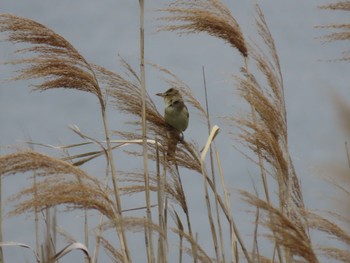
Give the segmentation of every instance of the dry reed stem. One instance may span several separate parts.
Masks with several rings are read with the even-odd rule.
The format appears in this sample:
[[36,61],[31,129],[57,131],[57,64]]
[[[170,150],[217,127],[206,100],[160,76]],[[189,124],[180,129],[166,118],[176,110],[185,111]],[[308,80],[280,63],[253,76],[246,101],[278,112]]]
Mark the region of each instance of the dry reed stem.
[[180,238],[185,238],[191,245],[191,247],[195,247],[196,248],[195,253],[197,254],[193,255],[193,249],[188,248],[184,247],[183,250],[190,256],[198,258],[199,261],[202,262],[207,263],[205,262],[211,263],[214,261],[213,259],[209,257],[209,256],[205,251],[191,235],[187,234],[180,229],[176,228],[171,228],[172,231],[180,236],[182,237]]
[[[211,204],[209,196],[208,187],[208,183],[205,177],[204,180],[204,187],[205,197],[207,209],[209,223],[212,236],[213,243],[216,256],[216,261],[219,262],[221,261],[220,256],[218,242],[216,231],[216,227],[215,226],[211,209]],[[209,136],[205,146],[201,154],[201,162],[202,172],[204,176],[205,174],[205,168],[204,163],[206,155],[207,155],[208,149],[211,149],[211,145],[219,131],[219,127],[218,126],[214,126],[212,130],[209,130]],[[214,193],[217,193],[215,182],[215,178],[213,177],[212,176],[213,185],[213,189]],[[218,201],[215,197],[215,204],[218,205]]]
[[[182,263],[183,255],[183,237],[181,233],[184,232],[184,228],[181,219],[175,209],[171,209],[173,210],[169,210],[171,216],[176,225],[178,230],[181,230],[177,233],[179,237],[179,262]],[[194,261],[197,261],[196,251],[193,251],[193,255]]]
[[[150,205],[149,174],[148,167],[148,156],[147,133],[147,128],[146,123],[147,125],[146,114],[146,95],[145,64],[145,60],[144,55],[145,51],[144,46],[144,4],[145,6],[144,0],[139,0],[140,10],[140,74],[141,72],[140,82],[142,110],[142,142],[143,154],[144,176],[145,191],[146,205],[146,214],[148,221],[152,222],[152,215]],[[149,249],[150,259],[151,263],[155,262],[154,250],[152,229],[148,227],[146,228],[150,245]]]
[[[157,189],[158,212],[158,219],[159,225],[162,230],[164,233],[164,237],[160,236],[158,238],[158,252],[157,259],[158,257],[158,262],[168,262],[168,254],[166,234],[167,233],[166,218],[166,211],[167,207],[165,205],[166,200],[165,195],[166,173],[165,166],[161,175],[160,166],[160,154],[159,150],[158,141],[156,141],[156,171],[157,185],[158,191]],[[165,152],[164,154],[164,159],[165,157]]]
[[[8,241],[6,242],[0,242],[0,246],[1,248],[10,247],[18,247],[32,250],[33,254],[36,259],[36,262],[38,263],[42,262],[40,260],[40,256],[38,254],[33,248],[26,244],[18,242],[14,242]],[[3,263],[3,261],[1,262]]]
[[222,187],[224,194],[224,202],[226,209],[227,207],[228,212],[227,212],[229,216],[228,221],[230,225],[230,234],[231,248],[231,252],[233,256],[236,260],[236,262],[238,257],[237,244],[237,239],[236,234],[234,230],[234,222],[232,216],[232,212],[230,199],[230,195],[226,185],[220,160],[218,150],[214,141],[215,156],[219,173]]
[[176,31],[181,34],[186,33],[195,33],[204,32],[215,37],[222,39],[233,47],[238,49],[242,56],[247,57],[248,55],[248,50],[242,33],[239,25],[227,7],[218,0],[205,0],[189,1],[179,0],[169,4],[168,8],[159,9],[159,11],[165,12],[169,15],[162,17],[159,19],[170,23],[169,25],[161,26],[158,31]]
[[121,263],[123,262],[123,258],[122,253],[115,249],[115,248],[108,240],[101,236],[97,237],[99,238],[101,244],[105,250],[107,255],[109,256],[110,260],[113,260],[111,261],[117,263]]
[[[222,227],[219,210],[219,205],[217,199],[215,199],[215,203],[216,221],[217,223],[219,236],[221,253],[222,261],[225,262],[226,260],[223,236]],[[208,131],[208,135],[210,135],[211,129],[211,125],[209,108],[209,104],[207,92],[207,88],[205,70],[204,66],[202,67],[203,81],[203,86],[205,94],[206,115]],[[214,164],[213,149],[212,144],[210,144],[210,162],[211,174],[214,187],[214,191],[216,191],[216,180]],[[215,140],[213,143],[214,143],[215,146]]]
[[87,248],[84,244],[77,242],[76,243],[70,244],[69,244],[61,250],[46,262],[49,263],[54,263],[56,262],[67,254],[74,250],[81,250],[85,255],[86,262],[89,263],[91,262],[91,258],[89,252]]

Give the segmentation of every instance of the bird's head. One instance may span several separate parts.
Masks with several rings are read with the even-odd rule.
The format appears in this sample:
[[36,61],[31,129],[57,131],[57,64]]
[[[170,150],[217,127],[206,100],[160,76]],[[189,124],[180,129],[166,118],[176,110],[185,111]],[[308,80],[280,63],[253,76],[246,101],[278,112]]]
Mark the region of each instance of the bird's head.
[[170,104],[174,101],[178,100],[182,100],[182,97],[180,91],[175,88],[171,88],[169,89],[163,93],[157,93],[156,95],[164,98],[165,105]]

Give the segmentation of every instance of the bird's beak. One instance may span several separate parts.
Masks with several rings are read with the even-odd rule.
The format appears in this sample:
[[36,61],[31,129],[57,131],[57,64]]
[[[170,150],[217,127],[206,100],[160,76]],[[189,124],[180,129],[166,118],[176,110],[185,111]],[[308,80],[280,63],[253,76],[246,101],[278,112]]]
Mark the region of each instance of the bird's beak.
[[165,95],[165,93],[158,93],[155,95],[162,97],[166,96]]

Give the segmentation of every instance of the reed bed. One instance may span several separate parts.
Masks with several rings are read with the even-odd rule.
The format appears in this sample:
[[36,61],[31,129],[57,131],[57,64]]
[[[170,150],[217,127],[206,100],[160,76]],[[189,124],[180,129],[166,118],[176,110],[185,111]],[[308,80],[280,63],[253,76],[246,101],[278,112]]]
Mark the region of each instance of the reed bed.
[[[344,247],[350,247],[350,231],[337,224],[338,218],[349,223],[349,219],[332,213],[330,219],[315,212],[305,206],[300,181],[289,152],[287,115],[285,102],[283,77],[277,49],[262,10],[257,4],[255,10],[256,17],[255,24],[259,38],[253,41],[248,38],[232,12],[220,0],[179,0],[156,11],[161,14],[158,31],[170,31],[182,34],[203,33],[222,40],[242,57],[241,72],[233,72],[236,90],[249,107],[247,112],[236,115],[229,112],[225,119],[237,130],[236,137],[247,150],[244,154],[258,167],[264,196],[240,190],[242,201],[255,212],[255,222],[252,226],[254,237],[254,247],[249,247],[237,224],[231,205],[231,198],[225,178],[227,172],[222,169],[220,161],[220,151],[215,144],[220,128],[211,123],[208,101],[202,105],[185,82],[163,66],[144,63],[144,2],[140,0],[140,70],[136,70],[126,61],[121,59],[122,74],[89,62],[64,38],[45,26],[29,19],[10,14],[0,14],[0,32],[6,36],[8,41],[29,46],[16,51],[22,58],[6,63],[21,66],[21,70],[12,80],[27,80],[38,79],[39,83],[34,86],[35,91],[63,88],[87,92],[94,95],[99,103],[104,131],[104,139],[93,138],[73,126],[72,130],[82,138],[83,142],[61,147],[64,151],[60,158],[47,155],[34,150],[23,150],[0,156],[0,177],[24,174],[32,178],[33,184],[12,196],[9,200],[12,206],[9,216],[33,213],[36,223],[36,248],[32,249],[37,262],[56,262],[73,250],[81,250],[87,262],[97,262],[102,248],[112,262],[132,262],[134,255],[141,251],[128,240],[130,233],[134,233],[144,240],[145,262],[324,262],[329,259],[350,263],[350,253]],[[192,115],[202,119],[208,126],[208,141],[201,149],[197,142],[183,139],[167,124],[147,91],[145,83],[145,64],[163,75],[167,86],[180,90],[186,102],[196,113]],[[208,220],[210,234],[212,249],[207,251],[197,233],[192,230],[195,223],[191,218],[191,210],[188,205],[190,193],[186,192],[181,178],[189,172],[197,174],[198,186],[203,185],[203,201],[206,208],[202,217]],[[57,226],[56,207],[64,207],[67,211],[78,210],[84,215],[85,244],[76,241]],[[130,159],[143,156],[143,169],[138,171],[118,171],[113,153],[122,147]],[[130,117],[129,130],[110,130],[106,111],[110,108]],[[337,25],[321,26],[321,28],[341,31],[324,36],[325,41],[350,40],[349,25]],[[105,158],[105,177],[89,174],[83,166],[101,156]],[[122,196],[132,197],[144,193],[145,205],[127,210],[123,208]],[[339,247],[321,246],[311,236],[314,231],[339,241]],[[323,9],[350,11],[349,1],[345,1],[319,7]],[[87,213],[93,210],[99,217],[99,224],[95,227],[88,226]],[[42,218],[46,229],[44,240],[39,242],[38,218]],[[57,232],[67,240],[67,246],[59,251],[56,246]],[[339,103],[343,119],[349,119],[349,105]],[[7,246],[30,247],[19,242],[0,242],[2,250]],[[260,241],[271,243],[271,251],[259,250]],[[338,186],[345,194],[348,201],[350,197],[348,185]],[[95,147],[94,151],[84,152],[81,147],[88,144]],[[345,51],[340,60],[349,61],[349,52]],[[71,147],[81,152],[75,155],[68,154]],[[91,235],[95,245],[94,250],[89,250]],[[129,212],[139,210],[139,216],[131,216]],[[204,88],[207,93],[205,72],[203,67]],[[179,241],[176,246],[169,241],[175,238]],[[105,233],[115,232],[114,239]],[[276,187],[269,185],[270,179],[275,182]],[[128,145],[138,145],[129,150]],[[5,262],[1,252],[0,262]]]

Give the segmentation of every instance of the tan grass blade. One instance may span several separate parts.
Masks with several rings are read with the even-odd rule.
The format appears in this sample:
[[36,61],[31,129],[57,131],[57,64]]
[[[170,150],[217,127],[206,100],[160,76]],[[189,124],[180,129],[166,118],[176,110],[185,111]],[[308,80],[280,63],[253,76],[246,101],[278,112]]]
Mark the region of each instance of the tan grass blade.
[[[158,216],[158,221],[160,227],[164,233],[164,237],[158,236],[158,251],[157,262],[168,262],[168,243],[166,238],[167,234],[166,217],[166,209],[167,211],[166,202],[165,190],[166,180],[166,168],[164,167],[161,174],[160,167],[160,162],[161,154],[159,150],[158,144],[156,144],[156,168],[157,188]],[[165,152],[164,155],[162,158],[165,158]]]
[[103,247],[107,253],[107,254],[112,261],[116,263],[122,263],[123,261],[123,257],[121,253],[106,239],[104,237],[100,236],[99,238],[101,243]]
[[[215,195],[217,200],[221,206],[229,221],[233,231],[240,244],[244,254],[248,262],[251,262],[251,260],[247,250],[244,245],[243,241],[235,224],[232,218],[232,216],[229,212],[228,208],[227,208],[219,197],[217,192],[214,192],[214,196]],[[206,178],[205,181],[209,183],[208,178],[204,169],[204,160],[207,153],[209,149],[210,145],[218,133],[219,132],[219,128],[216,124],[212,129],[212,130],[205,146],[203,152],[202,150],[201,156],[202,172],[204,177]],[[211,180],[210,186],[212,190],[216,189],[213,186]]]
[[215,138],[218,134],[220,129],[217,125],[214,125],[208,138],[204,148],[201,154],[201,161],[203,164],[205,159],[211,144]]
[[75,242],[75,243],[70,244],[65,247],[60,251],[52,258],[52,262],[54,262],[60,259],[72,251],[76,250],[80,250],[84,253],[87,258],[89,263],[91,262],[91,258],[88,250],[87,247],[83,244],[79,242]]
[[[222,225],[220,217],[219,204],[217,200],[218,199],[215,199],[215,203],[216,221],[218,228],[218,233],[220,242],[220,246],[222,261],[225,262],[226,260],[225,252],[225,248],[223,236]],[[209,108],[209,103],[207,91],[207,85],[206,80],[205,69],[203,65],[202,67],[203,83],[205,96],[206,116],[207,121],[208,133],[209,134],[210,134],[211,128],[211,124]],[[217,191],[216,178],[214,165],[213,148],[214,147],[210,146],[210,165],[212,181],[213,181],[214,191]],[[215,141],[214,144],[215,146]]]
[[92,142],[88,142],[72,144],[68,145],[54,145],[42,143],[30,142],[26,142],[27,144],[35,146],[41,146],[50,148],[60,150],[74,148],[78,147],[92,144]]
[[[183,237],[181,234],[181,232],[184,232],[184,228],[181,219],[175,209],[171,209],[173,210],[170,210],[170,214],[174,221],[177,227],[180,231],[178,234],[179,238],[179,262],[182,263],[183,257]],[[194,256],[195,262],[196,260],[196,254],[195,250],[196,246],[191,246],[194,248],[192,252],[192,253]]]
[[5,241],[7,242],[0,242],[0,246],[1,248],[4,247],[8,247],[6,246],[13,247],[22,247],[28,249],[30,249],[33,253],[36,258],[36,261],[39,263],[41,262],[40,259],[39,255],[37,254],[33,248],[28,245],[27,245],[23,243],[10,241]]
[[206,252],[198,243],[192,236],[184,232],[179,229],[175,228],[171,228],[171,230],[175,233],[179,235],[181,235],[181,237],[186,239],[191,245],[191,247],[196,247],[195,253],[197,254],[193,255],[193,249],[187,248],[184,247],[183,250],[188,254],[193,257],[197,257],[199,261],[200,262],[209,263],[213,262],[214,258],[213,260]]
[[[211,209],[211,205],[209,197],[208,188],[208,183],[206,179],[204,179],[205,197],[209,222],[212,236],[214,248],[216,255],[216,261],[220,263],[221,259],[219,253],[218,242],[217,238],[216,229],[213,218]],[[219,127],[215,125],[212,129],[212,130],[207,141],[205,146],[201,154],[201,161],[202,171],[204,168],[204,164],[205,158],[209,149],[210,149],[211,144],[215,138],[219,131]]]
[[215,144],[214,143],[215,156],[219,173],[222,187],[224,194],[224,204],[228,211],[227,210],[227,215],[228,221],[230,225],[230,235],[231,249],[232,257],[236,259],[237,262],[238,260],[237,239],[235,231],[235,228],[232,216],[231,204],[230,199],[230,195],[226,186],[226,185],[221,164],[219,156],[218,150]]

